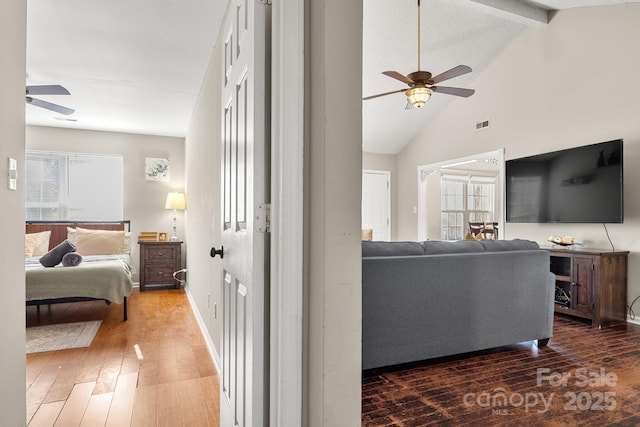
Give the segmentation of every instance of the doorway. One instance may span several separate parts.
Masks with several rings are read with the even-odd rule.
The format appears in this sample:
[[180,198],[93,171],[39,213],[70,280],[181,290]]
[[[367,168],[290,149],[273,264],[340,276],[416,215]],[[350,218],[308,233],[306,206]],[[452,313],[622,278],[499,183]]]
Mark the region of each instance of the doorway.
[[390,196],[390,171],[368,170],[363,170],[362,193],[362,229],[372,229],[372,240],[381,241],[389,241],[391,236],[390,223],[391,225]]

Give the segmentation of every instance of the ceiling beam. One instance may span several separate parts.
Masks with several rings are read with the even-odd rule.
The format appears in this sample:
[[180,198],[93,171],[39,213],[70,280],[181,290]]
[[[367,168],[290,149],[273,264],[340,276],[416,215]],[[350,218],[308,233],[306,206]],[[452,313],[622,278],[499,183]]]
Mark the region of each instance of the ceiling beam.
[[489,14],[530,26],[538,26],[548,24],[549,20],[549,14],[547,10],[531,5],[522,3],[518,1],[508,0],[468,0],[469,4]]

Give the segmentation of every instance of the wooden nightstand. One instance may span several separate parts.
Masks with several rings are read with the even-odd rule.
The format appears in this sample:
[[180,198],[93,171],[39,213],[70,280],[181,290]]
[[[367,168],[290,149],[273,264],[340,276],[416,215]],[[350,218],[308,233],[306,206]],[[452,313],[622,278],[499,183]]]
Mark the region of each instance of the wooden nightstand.
[[181,248],[182,242],[178,241],[161,242],[149,241],[151,242],[139,241],[140,249],[140,291],[144,291],[147,285],[156,285],[175,286],[176,290],[180,288],[180,283],[173,278],[173,273],[181,269]]

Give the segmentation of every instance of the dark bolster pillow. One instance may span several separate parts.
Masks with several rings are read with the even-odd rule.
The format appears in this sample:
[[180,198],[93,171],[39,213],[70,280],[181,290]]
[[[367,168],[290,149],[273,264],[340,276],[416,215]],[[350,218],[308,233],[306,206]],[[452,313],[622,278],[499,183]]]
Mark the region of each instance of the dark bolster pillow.
[[62,265],[65,267],[71,267],[79,265],[82,261],[82,256],[76,252],[68,252],[63,256],[62,261]]
[[421,243],[409,241],[398,242],[378,241],[362,241],[362,257],[373,257],[396,256],[424,255],[424,248]]
[[64,240],[40,258],[39,261],[44,267],[53,267],[59,264],[62,260],[65,254],[76,251],[76,247],[72,243],[67,240]]

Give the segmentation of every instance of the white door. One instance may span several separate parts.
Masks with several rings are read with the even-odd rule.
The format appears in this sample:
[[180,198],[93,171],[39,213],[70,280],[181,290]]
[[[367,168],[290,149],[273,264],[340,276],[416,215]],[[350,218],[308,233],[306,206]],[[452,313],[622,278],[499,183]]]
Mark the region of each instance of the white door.
[[265,366],[268,346],[268,308],[265,296],[269,293],[266,267],[268,263],[268,249],[265,231],[256,218],[260,216],[258,206],[268,201],[269,173],[266,161],[269,141],[266,117],[267,90],[265,47],[269,41],[266,31],[268,18],[267,7],[256,0],[231,0],[227,17],[224,23],[224,43],[222,105],[223,118],[222,155],[222,241],[223,251],[222,267],[223,331],[222,335],[221,426],[262,426],[269,408],[265,401],[268,397],[267,383],[268,366]]
[[390,240],[390,172],[386,171],[381,171],[363,170],[362,197],[362,229],[373,229],[373,240],[384,241]]

